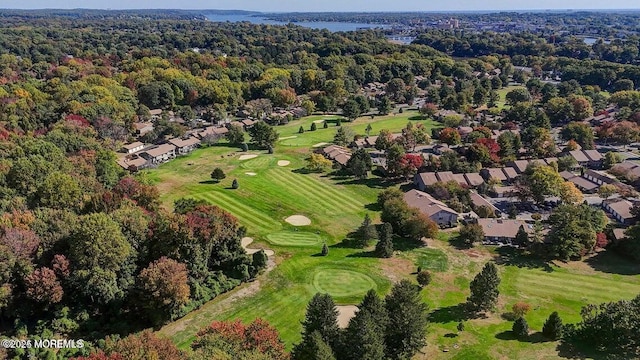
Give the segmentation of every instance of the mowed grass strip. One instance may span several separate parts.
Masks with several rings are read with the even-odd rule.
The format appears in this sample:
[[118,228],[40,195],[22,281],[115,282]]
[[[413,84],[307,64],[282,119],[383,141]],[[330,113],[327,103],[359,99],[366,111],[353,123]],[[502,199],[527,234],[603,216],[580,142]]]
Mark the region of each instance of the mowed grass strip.
[[363,273],[344,269],[326,268],[321,267],[315,271],[313,278],[313,286],[318,292],[331,294],[338,301],[366,294],[370,289],[377,290],[377,283],[370,277]]
[[219,206],[226,210],[239,219],[241,224],[247,226],[249,230],[264,232],[267,232],[279,229],[282,225],[268,215],[257,209],[246,204],[246,202],[242,199],[237,199],[224,193],[223,191],[211,191],[213,192],[194,194],[193,197],[197,199],[202,199]]
[[323,208],[331,213],[352,213],[357,212],[363,209],[364,204],[349,196],[347,192],[342,192],[336,191],[320,181],[308,177],[304,175],[296,174],[288,170],[273,169],[269,172],[269,176],[273,179],[278,181],[287,191],[307,200],[307,202],[311,201],[314,207],[318,207]]
[[269,156],[263,156],[261,155],[256,158],[246,160],[241,163],[241,167],[252,170],[263,169],[267,168],[273,163],[274,159],[273,157]]
[[549,273],[541,270],[536,270],[529,269],[518,271],[515,280],[516,289],[520,292],[525,294],[529,294],[533,297],[547,296],[556,299],[564,299],[570,301],[577,301],[583,303],[595,303],[611,301],[615,301],[623,299],[630,299],[640,293],[640,284],[619,281],[587,275],[573,274],[562,272],[553,272]]
[[320,236],[314,233],[305,232],[285,231],[274,233],[266,236],[267,240],[271,243],[275,245],[284,246],[314,246],[320,243],[322,240]]
[[275,176],[281,175],[285,177],[280,178],[288,185],[301,191],[303,189],[314,195],[318,196],[325,201],[334,205],[340,210],[347,212],[356,212],[363,209],[364,203],[355,198],[353,193],[345,189],[335,189],[336,185],[327,184],[314,178],[310,175],[302,175],[294,173],[290,170],[282,169],[273,169],[272,173],[279,173]]

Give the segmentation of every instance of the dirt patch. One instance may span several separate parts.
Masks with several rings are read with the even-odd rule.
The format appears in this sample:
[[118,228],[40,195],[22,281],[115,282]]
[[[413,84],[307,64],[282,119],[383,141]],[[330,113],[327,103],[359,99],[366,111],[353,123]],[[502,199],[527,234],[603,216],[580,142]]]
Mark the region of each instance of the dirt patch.
[[285,219],[286,222],[292,225],[297,226],[307,226],[311,224],[311,220],[305,216],[301,215],[294,215]]
[[239,160],[244,161],[242,160],[247,160],[252,159],[258,157],[258,155],[252,154],[250,155],[241,155],[239,158]]
[[414,264],[411,260],[404,258],[395,257],[387,259],[381,259],[381,269],[383,274],[393,282],[397,282],[405,278],[406,278],[407,274],[410,274],[416,270]]
[[284,167],[290,165],[290,161],[284,160],[279,160],[277,163],[278,166]]
[[245,175],[250,176],[255,176],[258,174],[253,172],[252,172],[249,172],[245,173]]
[[338,319],[338,324],[340,328],[346,328],[348,325],[351,318],[353,318],[358,310],[358,307],[354,305],[349,305],[345,306],[337,306],[338,312],[339,312]]

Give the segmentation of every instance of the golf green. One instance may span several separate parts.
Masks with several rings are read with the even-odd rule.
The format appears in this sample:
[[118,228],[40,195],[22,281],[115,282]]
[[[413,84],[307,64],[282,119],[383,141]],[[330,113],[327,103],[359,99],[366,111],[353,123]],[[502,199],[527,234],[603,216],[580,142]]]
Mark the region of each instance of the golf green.
[[337,298],[349,297],[363,295],[370,289],[377,289],[377,283],[370,277],[363,273],[344,269],[320,268],[315,273],[313,279],[313,286],[318,292],[327,293]]
[[321,243],[321,237],[315,233],[296,231],[283,231],[281,232],[273,233],[266,236],[268,241],[274,245],[285,246],[313,246],[317,245]]

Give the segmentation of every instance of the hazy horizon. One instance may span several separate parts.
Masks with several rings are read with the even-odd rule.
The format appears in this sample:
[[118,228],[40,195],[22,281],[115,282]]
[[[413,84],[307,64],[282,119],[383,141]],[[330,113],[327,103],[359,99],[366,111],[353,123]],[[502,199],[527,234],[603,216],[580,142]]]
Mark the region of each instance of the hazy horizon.
[[127,0],[113,0],[108,2],[109,6],[104,6],[105,1],[89,0],[68,0],[64,1],[42,0],[4,0],[0,8],[7,9],[22,9],[26,10],[41,9],[93,9],[116,10],[169,9],[186,10],[238,10],[264,12],[385,12],[422,11],[427,12],[450,11],[513,11],[574,10],[640,10],[640,5],[637,0],[612,0],[605,2],[590,0],[539,0],[534,7],[530,2],[515,3],[505,0],[490,0],[482,2],[471,0],[460,0],[446,4],[438,3],[427,3],[423,0],[407,0],[399,2],[390,2],[386,0],[354,0],[350,1],[338,0],[311,1],[289,0],[239,0],[231,1],[215,0],[211,1],[201,0],[190,1],[188,5],[177,8],[175,1],[163,0],[143,0],[134,2]]

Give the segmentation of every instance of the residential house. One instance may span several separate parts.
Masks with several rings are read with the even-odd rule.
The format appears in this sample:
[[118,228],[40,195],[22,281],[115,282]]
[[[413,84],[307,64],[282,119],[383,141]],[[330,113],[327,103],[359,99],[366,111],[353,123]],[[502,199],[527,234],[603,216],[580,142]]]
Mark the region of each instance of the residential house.
[[582,166],[586,166],[589,164],[590,160],[583,152],[582,150],[576,150],[572,151],[569,151],[567,155],[571,156],[577,161],[578,165]]
[[612,232],[614,242],[617,243],[623,239],[627,237],[626,236],[625,231],[628,229],[622,228],[614,228]]
[[529,225],[520,220],[506,219],[492,219],[489,218],[485,219],[478,219],[478,224],[482,227],[485,239],[483,243],[493,245],[503,244],[507,245],[511,245],[515,243],[516,237],[521,228],[526,232]]
[[414,176],[414,185],[421,191],[425,191],[426,187],[431,186],[438,182],[439,181],[434,172],[427,172],[425,173],[419,173]]
[[519,176],[515,169],[511,167],[506,167],[502,168],[502,170],[505,175],[507,179],[507,181],[511,183],[515,181],[518,176]]
[[440,182],[444,182],[455,181],[453,172],[449,171],[443,171],[441,172],[435,172],[436,176]]
[[529,163],[529,161],[525,160],[514,160],[516,161],[511,161],[505,164],[510,167],[511,167],[519,174],[520,174],[524,173]]
[[502,183],[506,183],[507,181],[507,177],[501,168],[485,168],[480,171],[480,175],[488,182],[493,181],[498,181]]
[[617,182],[618,181],[613,178],[608,176],[600,172],[595,171],[590,169],[587,169],[582,176],[586,179],[595,183],[599,185],[608,184],[612,184]]
[[140,154],[143,158],[155,165],[168,161],[176,156],[176,146],[168,143],[156,146],[141,153]]
[[178,154],[181,155],[187,154],[191,152],[199,146],[201,142],[200,140],[194,137],[190,137],[186,139],[177,138],[171,139],[170,138],[169,143],[175,146]]
[[154,130],[154,124],[150,122],[144,122],[140,123],[135,123],[134,126],[136,130],[136,135],[141,136],[142,136]]
[[339,154],[338,154],[332,159],[336,162],[342,166],[345,167],[351,156],[351,154],[349,153],[341,153]]
[[630,201],[625,199],[617,198],[618,199],[605,200],[602,204],[603,209],[618,221],[623,224],[628,225],[632,224],[634,221],[634,217],[631,213],[631,210],[635,204]]
[[206,137],[213,137],[220,138],[224,136],[229,132],[228,128],[224,127],[217,127],[211,126],[206,128],[195,134],[195,136],[201,139],[202,139]]
[[600,168],[602,165],[604,158],[601,153],[596,150],[582,150],[585,155],[589,158],[589,161],[588,166],[592,168]]
[[143,149],[145,145],[141,142],[134,142],[132,143],[123,145],[122,150],[124,152],[128,154],[132,154],[137,152]]
[[417,190],[411,190],[405,194],[404,199],[408,206],[418,208],[420,211],[442,227],[453,227],[457,225],[459,213],[453,210],[439,200],[437,200],[427,193]]
[[139,170],[144,169],[147,165],[147,160],[137,155],[133,154],[122,158],[117,161],[117,162],[122,168],[131,172],[136,172]]
[[486,207],[494,211],[495,215],[499,217],[502,215],[501,211],[492,203],[488,200],[478,193],[474,191],[470,191],[470,198],[474,208],[475,209],[482,206]]
[[471,187],[475,187],[479,186],[484,183],[484,179],[477,173],[465,173],[464,176],[467,181],[468,185]]
[[464,178],[464,174],[453,174],[453,180],[457,182],[459,184],[464,187],[468,187],[469,185],[465,177]]
[[572,182],[575,186],[583,192],[588,194],[592,194],[596,192],[598,190],[599,186],[599,185],[586,179],[582,177],[576,177],[578,176],[568,179],[568,181]]
[[162,109],[153,109],[149,111],[150,115],[153,120],[157,120],[160,119],[163,111]]

